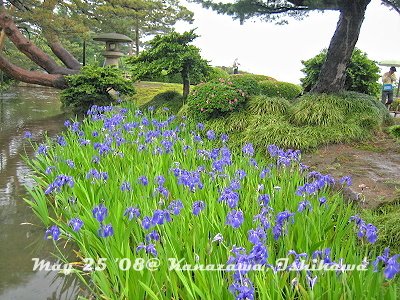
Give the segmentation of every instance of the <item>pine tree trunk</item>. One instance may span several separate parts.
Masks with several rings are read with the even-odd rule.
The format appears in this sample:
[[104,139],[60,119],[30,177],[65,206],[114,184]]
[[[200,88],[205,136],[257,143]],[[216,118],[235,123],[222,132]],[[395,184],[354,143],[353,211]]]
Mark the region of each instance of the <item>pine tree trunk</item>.
[[49,74],[63,74],[65,75],[78,73],[80,71],[66,68],[59,66],[52,58],[23,36],[13,21],[10,15],[9,15],[4,12],[0,14],[0,27],[2,27],[5,32],[7,36],[14,44],[18,49],[39,66],[46,70]]
[[183,69],[181,74],[183,83],[183,96],[184,100],[186,100],[189,94],[190,88],[190,79],[188,67],[185,66]]
[[80,70],[81,66],[80,62],[68,51],[65,49],[59,41],[49,41],[49,46],[53,53],[62,61],[65,66],[73,70]]
[[67,88],[67,83],[65,78],[63,75],[55,74],[49,74],[36,71],[28,71],[12,64],[3,56],[0,53],[0,69],[16,80],[28,83],[57,88],[59,89],[63,89]]
[[363,22],[367,6],[371,0],[343,0],[339,2],[340,8],[340,15],[335,32],[331,40],[328,50],[326,60],[323,65],[317,82],[310,92],[323,93],[332,93],[340,91],[344,88],[346,76],[346,69],[350,61],[352,53],[359,37],[361,26]]
[[135,28],[135,44],[136,50],[135,52],[137,57],[139,55],[140,49],[140,40],[139,33],[140,35],[139,28],[139,21],[140,20],[136,19]]

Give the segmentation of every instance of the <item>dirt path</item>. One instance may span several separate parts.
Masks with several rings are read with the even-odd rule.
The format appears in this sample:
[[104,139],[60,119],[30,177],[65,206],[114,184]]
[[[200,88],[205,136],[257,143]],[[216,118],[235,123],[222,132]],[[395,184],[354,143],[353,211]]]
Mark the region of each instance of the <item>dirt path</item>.
[[303,155],[303,162],[311,167],[311,169],[324,173],[328,173],[332,175],[336,178],[347,175],[352,177],[353,184],[349,191],[359,196],[361,206],[365,208],[374,208],[382,204],[387,203],[400,198],[400,143],[393,140],[385,136],[378,136],[374,141],[363,144],[353,145],[332,145],[324,147],[313,153]]

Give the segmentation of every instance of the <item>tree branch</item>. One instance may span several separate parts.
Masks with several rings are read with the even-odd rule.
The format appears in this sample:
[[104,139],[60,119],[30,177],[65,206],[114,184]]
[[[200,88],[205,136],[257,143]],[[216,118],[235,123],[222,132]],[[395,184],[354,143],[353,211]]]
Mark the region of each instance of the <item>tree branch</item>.
[[0,69],[1,69],[16,80],[28,83],[35,84],[62,89],[67,88],[67,83],[65,77],[61,75],[57,74],[49,74],[36,71],[28,71],[13,64],[8,61],[4,56],[0,54]]
[[398,13],[400,14],[400,8],[390,1],[388,0],[381,0],[381,1],[384,5],[388,6],[394,10]]
[[66,68],[60,66],[48,55],[28,40],[23,35],[19,30],[15,24],[10,16],[3,11],[0,15],[0,27],[4,29],[6,34],[16,47],[30,59],[49,73],[52,74],[61,74],[65,75],[77,73],[79,71]]
[[47,41],[49,46],[51,50],[63,63],[67,68],[74,70],[80,70],[81,66],[80,62],[67,50],[64,48],[59,40],[57,35],[52,33],[45,33],[44,36]]

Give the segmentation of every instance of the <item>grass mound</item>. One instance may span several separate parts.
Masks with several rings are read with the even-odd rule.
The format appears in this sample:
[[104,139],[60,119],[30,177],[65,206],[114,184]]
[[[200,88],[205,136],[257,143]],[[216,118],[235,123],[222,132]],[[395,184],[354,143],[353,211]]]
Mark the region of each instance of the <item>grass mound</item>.
[[256,96],[251,98],[248,103],[249,107],[249,111],[253,114],[257,115],[270,114],[277,114],[279,115],[288,113],[290,106],[289,101],[284,98],[276,97],[269,97],[262,95]]
[[140,106],[147,103],[147,102],[151,101],[159,94],[166,93],[164,92],[174,91],[182,95],[182,84],[155,82],[140,81],[134,84],[136,90],[136,94],[131,98],[136,104],[136,105]]
[[170,113],[176,114],[181,108],[183,104],[183,98],[181,94],[175,91],[165,91],[167,92],[160,93],[153,97],[153,99],[148,102],[144,104],[139,108],[144,109],[148,109],[151,107],[153,107],[155,111],[162,110],[166,110],[170,111]]
[[335,103],[337,97],[333,95],[323,95],[308,94],[300,98],[300,100],[293,107],[293,111],[292,118],[294,123],[300,125],[332,125],[336,124],[341,123],[345,120],[345,109]]
[[230,140],[232,144],[239,145],[250,142],[264,150],[268,144],[275,144],[281,147],[306,150],[316,148],[327,144],[360,141],[369,138],[373,132],[380,130],[390,118],[385,107],[373,97],[353,92],[345,92],[334,95],[318,94],[308,94],[298,98],[295,102],[279,97],[269,97],[261,95],[251,97],[243,110],[228,115],[223,118],[208,121],[207,124],[218,131],[224,130],[231,134],[239,134]]
[[400,139],[400,125],[394,125],[390,127],[389,126],[388,130],[391,135],[397,139]]

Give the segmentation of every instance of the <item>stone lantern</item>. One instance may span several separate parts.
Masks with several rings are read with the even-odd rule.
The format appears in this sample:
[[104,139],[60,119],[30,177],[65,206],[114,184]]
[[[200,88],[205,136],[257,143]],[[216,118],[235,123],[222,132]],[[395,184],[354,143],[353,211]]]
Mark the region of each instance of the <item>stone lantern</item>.
[[132,39],[124,35],[116,33],[103,33],[105,34],[100,34],[93,38],[94,41],[101,41],[106,42],[106,48],[104,52],[103,53],[104,58],[105,56],[104,66],[111,65],[118,66],[120,57],[124,56],[124,55],[121,51],[120,53],[119,44],[122,43],[131,43]]

